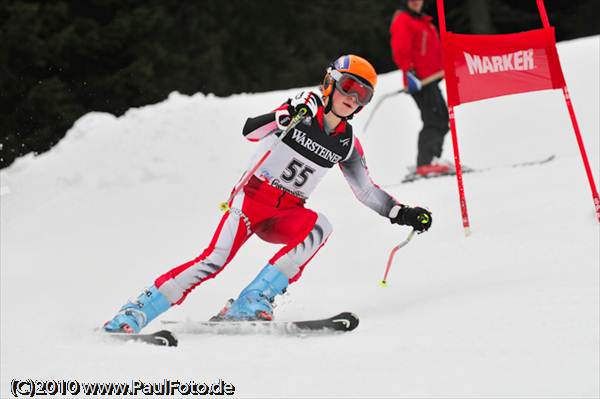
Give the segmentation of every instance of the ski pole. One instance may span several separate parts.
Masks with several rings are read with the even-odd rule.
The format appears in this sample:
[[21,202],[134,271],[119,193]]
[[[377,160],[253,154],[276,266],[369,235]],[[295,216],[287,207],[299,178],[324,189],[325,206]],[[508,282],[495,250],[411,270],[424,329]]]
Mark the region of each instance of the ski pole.
[[[372,109],[371,113],[368,118],[363,128],[363,132],[366,134],[367,127],[368,127],[375,113],[384,100],[386,99],[402,93],[407,92],[407,88],[403,88],[396,91],[385,94],[381,97],[380,97],[378,101]],[[444,72],[445,71],[441,70],[427,77],[421,81],[423,87],[444,77]]]
[[392,250],[389,257],[383,279],[379,282],[382,287],[387,287],[387,277],[394,257],[397,251],[401,248],[408,244],[413,237],[416,231],[416,230],[413,229],[410,233],[406,239],[392,249]]
[[291,120],[289,124],[275,143],[270,148],[259,160],[254,167],[247,171],[240,183],[234,188],[227,201],[221,203],[220,208],[224,213],[230,210],[229,204],[233,199],[241,190],[260,166],[261,166],[277,145],[282,142],[285,136],[303,119],[307,112],[307,108],[301,108],[295,116]]
[[388,98],[404,92],[405,90],[403,87],[402,89],[389,93],[385,94],[381,97],[379,98],[377,102],[372,109],[371,113],[368,118],[363,128],[363,132],[366,134],[367,129],[371,121],[377,110],[384,100]]

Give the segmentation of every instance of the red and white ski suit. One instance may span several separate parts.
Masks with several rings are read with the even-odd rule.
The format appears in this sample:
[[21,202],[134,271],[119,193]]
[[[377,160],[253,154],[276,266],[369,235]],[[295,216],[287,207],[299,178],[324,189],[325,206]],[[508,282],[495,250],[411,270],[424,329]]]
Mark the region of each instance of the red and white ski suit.
[[[243,188],[230,202],[230,211],[223,216],[208,247],[198,257],[171,270],[156,279],[155,284],[161,293],[173,304],[180,304],[192,289],[208,279],[213,278],[231,261],[239,249],[253,233],[265,241],[283,245],[268,262],[276,267],[289,278],[290,284],[299,278],[305,266],[325,243],[333,229],[325,216],[305,207],[305,201],[329,169],[338,164],[358,199],[383,216],[389,217],[390,209],[399,203],[371,181],[366,165],[362,148],[347,122],[341,122],[332,133],[325,131],[323,117],[323,106],[319,107],[316,117],[307,118],[286,135],[282,142],[273,147],[281,132],[275,119],[288,115],[289,101],[273,112],[254,118],[248,118],[242,133],[248,140],[259,142],[260,148],[256,155],[256,160],[272,147],[272,152]],[[257,162],[252,161],[248,170]]]

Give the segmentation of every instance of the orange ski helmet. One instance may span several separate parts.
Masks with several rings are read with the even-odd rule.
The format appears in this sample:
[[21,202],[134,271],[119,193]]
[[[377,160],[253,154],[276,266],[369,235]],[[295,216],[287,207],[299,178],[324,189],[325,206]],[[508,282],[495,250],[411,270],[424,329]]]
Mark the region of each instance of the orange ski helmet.
[[[362,108],[371,98],[377,82],[377,74],[373,66],[365,59],[359,56],[350,54],[341,56],[331,64],[328,68],[321,87],[323,98],[331,96],[336,86],[336,81],[340,78],[335,78],[341,74],[349,74],[356,78],[371,89],[371,94],[359,107],[355,112],[359,112]],[[330,101],[326,108],[327,113],[331,108],[332,102]],[[332,71],[338,71],[334,73],[332,77]],[[348,119],[353,116],[352,114]]]

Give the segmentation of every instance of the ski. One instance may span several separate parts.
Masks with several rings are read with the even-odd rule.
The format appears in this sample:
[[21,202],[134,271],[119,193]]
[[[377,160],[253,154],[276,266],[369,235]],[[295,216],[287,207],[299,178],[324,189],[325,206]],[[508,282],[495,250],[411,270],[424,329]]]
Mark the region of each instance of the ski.
[[[420,180],[426,180],[430,179],[456,175],[456,171],[451,171],[443,173],[439,173],[430,175],[425,175],[425,176],[417,174],[416,172],[412,171],[407,174],[400,183],[393,184],[388,186],[384,186],[384,188],[401,184],[411,183]],[[462,169],[462,174],[471,173],[476,171],[475,169],[467,168]]]
[[[462,174],[477,173],[498,169],[503,168],[514,168],[532,166],[545,164],[556,158],[554,154],[545,158],[537,160],[531,161],[520,162],[500,167],[473,168],[463,167]],[[383,188],[396,186],[400,184],[404,184],[422,180],[426,180],[436,178],[456,175],[456,171],[451,171],[444,173],[426,176],[419,175],[412,171],[406,175],[400,183],[392,184]]]
[[113,333],[104,333],[113,339],[126,342],[130,341],[147,343],[152,345],[163,346],[175,347],[178,345],[178,341],[171,331],[167,330],[163,330],[152,333],[147,334],[143,334]]
[[350,312],[343,312],[329,318],[298,321],[167,321],[162,321],[163,324],[168,325],[176,331],[180,333],[195,334],[249,335],[254,334],[294,334],[321,333],[346,332],[354,330],[359,325],[359,320],[357,316]]

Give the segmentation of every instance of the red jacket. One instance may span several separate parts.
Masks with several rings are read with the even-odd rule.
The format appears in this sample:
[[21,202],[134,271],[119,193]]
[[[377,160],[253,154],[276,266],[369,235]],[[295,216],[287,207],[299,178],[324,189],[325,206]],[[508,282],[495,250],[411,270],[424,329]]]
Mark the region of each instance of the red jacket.
[[419,79],[423,79],[443,69],[442,53],[442,49],[438,33],[434,25],[431,22],[433,17],[425,15],[419,17],[411,16],[407,11],[400,11],[395,14],[390,28],[392,56],[398,68],[405,72],[413,69]]

